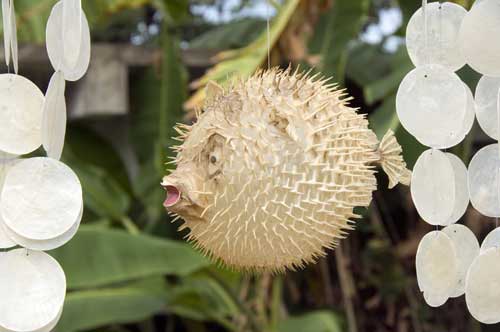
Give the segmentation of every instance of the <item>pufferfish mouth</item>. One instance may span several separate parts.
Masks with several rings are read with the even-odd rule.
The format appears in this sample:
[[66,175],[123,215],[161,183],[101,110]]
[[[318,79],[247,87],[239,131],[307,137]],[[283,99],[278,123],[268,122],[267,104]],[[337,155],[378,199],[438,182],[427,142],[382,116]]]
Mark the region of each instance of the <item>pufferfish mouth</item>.
[[172,184],[162,184],[166,192],[166,198],[163,204],[164,207],[167,208],[171,207],[174,205],[178,203],[181,197],[181,193],[177,186],[176,186]]

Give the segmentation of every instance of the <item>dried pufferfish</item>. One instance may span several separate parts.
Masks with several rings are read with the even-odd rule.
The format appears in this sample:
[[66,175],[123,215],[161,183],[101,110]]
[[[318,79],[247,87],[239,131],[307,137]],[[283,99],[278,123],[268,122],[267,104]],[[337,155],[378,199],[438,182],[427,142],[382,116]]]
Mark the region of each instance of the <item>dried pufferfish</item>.
[[353,219],[359,217],[352,211],[355,206],[367,207],[376,188],[375,165],[380,164],[389,177],[389,186],[393,188],[398,182],[409,184],[410,174],[401,155],[401,148],[390,131],[379,144],[365,117],[346,105],[345,94],[334,85],[302,73],[274,69],[257,73],[246,81],[237,82],[225,90],[214,83],[208,83],[204,111],[193,126],[181,125],[177,127],[182,145],[175,147],[177,169],[163,179],[162,184],[168,193],[164,205],[168,211],[183,218],[185,222],[180,228],[190,228],[188,238],[206,254],[238,269],[279,271],[289,268],[295,269],[323,255],[325,248],[334,248],[353,226]]

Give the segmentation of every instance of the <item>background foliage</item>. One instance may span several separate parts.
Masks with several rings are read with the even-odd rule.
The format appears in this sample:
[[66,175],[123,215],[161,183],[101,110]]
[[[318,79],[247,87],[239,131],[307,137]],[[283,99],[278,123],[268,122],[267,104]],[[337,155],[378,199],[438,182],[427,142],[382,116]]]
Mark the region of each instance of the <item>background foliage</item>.
[[[56,332],[89,331],[112,332],[225,331],[326,332],[353,331],[495,331],[479,325],[468,316],[463,299],[453,300],[438,310],[426,307],[416,285],[413,263],[417,244],[428,228],[419,218],[412,205],[407,188],[385,189],[387,181],[382,175],[372,204],[357,225],[357,230],[334,252],[305,270],[274,276],[243,275],[214,265],[191,248],[176,231],[178,223],[171,224],[162,208],[163,192],[158,183],[164,174],[175,122],[192,122],[193,109],[203,103],[203,86],[209,79],[223,83],[233,74],[247,76],[267,63],[266,23],[262,18],[240,15],[256,1],[190,0],[83,0],[83,4],[92,28],[94,42],[137,44],[158,55],[150,66],[130,70],[130,114],[126,116],[129,142],[138,162],[138,173],[132,176],[127,165],[107,136],[94,131],[94,123],[111,119],[96,118],[73,121],[70,125],[63,159],[78,173],[84,188],[85,210],[83,226],[73,241],[52,253],[63,266],[67,274],[69,291],[62,320]],[[333,77],[354,96],[353,105],[369,115],[371,126],[380,137],[389,128],[394,129],[403,145],[406,159],[411,166],[423,148],[401,128],[394,110],[396,87],[412,66],[403,45],[405,24],[420,2],[413,0],[269,0],[273,16],[270,29],[271,61],[273,65],[300,65]],[[55,0],[16,0],[20,39],[25,43],[43,43],[46,19]],[[213,23],[200,14],[200,5],[223,10],[228,3],[236,3],[229,21]],[[401,18],[392,31],[379,33],[377,40],[367,40],[371,29],[380,29],[384,15],[391,11]],[[456,151],[466,162],[483,139],[476,129]],[[481,237],[493,225],[470,210],[463,220]],[[214,66],[193,67],[184,57],[189,53],[211,60]],[[466,67],[459,73],[472,88],[479,77]],[[469,8],[469,0],[457,1]]]

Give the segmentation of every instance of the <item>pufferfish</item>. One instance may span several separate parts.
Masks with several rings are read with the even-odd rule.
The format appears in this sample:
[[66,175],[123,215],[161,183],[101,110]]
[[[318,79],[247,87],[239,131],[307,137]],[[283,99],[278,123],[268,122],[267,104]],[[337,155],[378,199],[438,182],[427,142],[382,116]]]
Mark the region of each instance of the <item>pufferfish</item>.
[[369,129],[366,117],[347,105],[349,99],[343,90],[325,80],[297,71],[273,69],[259,72],[245,80],[236,81],[225,89],[212,82],[207,85],[205,105],[192,126],[177,125],[182,143],[173,149],[178,153],[173,162],[177,167],[171,174],[163,178],[162,185],[166,191],[165,207],[170,213],[180,216],[185,221],[179,229],[189,228],[188,239],[206,254],[230,267],[243,270],[279,272],[288,269],[297,269],[325,254],[325,249],[334,249],[353,227],[354,220],[360,217],[353,212],[354,207],[367,207],[376,188],[375,167],[379,164],[389,177],[389,187],[393,187],[398,183],[409,184],[411,175],[401,155],[402,150],[390,130],[379,143],[373,131]]

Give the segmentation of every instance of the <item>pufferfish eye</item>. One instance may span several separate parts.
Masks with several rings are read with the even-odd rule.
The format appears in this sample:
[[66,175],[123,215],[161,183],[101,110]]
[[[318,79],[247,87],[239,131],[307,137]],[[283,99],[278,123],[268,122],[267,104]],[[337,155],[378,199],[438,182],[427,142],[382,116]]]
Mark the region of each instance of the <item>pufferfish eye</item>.
[[210,162],[213,164],[215,164],[217,161],[217,159],[215,155],[212,155],[210,158]]

